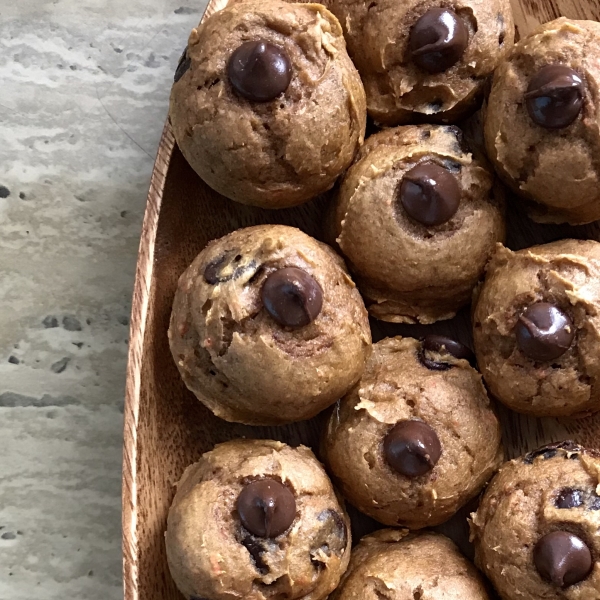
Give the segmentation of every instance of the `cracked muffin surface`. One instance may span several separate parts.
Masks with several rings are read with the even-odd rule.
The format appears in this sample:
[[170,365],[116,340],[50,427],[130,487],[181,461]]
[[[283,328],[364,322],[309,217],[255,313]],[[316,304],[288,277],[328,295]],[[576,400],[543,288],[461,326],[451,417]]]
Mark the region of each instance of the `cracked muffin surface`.
[[174,301],[169,334],[172,355],[187,386],[210,410],[225,420],[250,424],[278,424],[311,418],[338,399],[359,379],[371,349],[371,334],[364,304],[341,259],[333,250],[295,228],[277,225],[262,225],[239,230],[212,242],[202,251],[180,278]]
[[338,18],[344,30],[349,52],[361,75],[365,88],[369,115],[379,124],[396,125],[426,120],[447,123],[456,122],[474,110],[480,101],[488,78],[514,43],[514,23],[509,0],[465,0],[441,3],[436,0],[377,0],[370,2],[359,0],[328,0],[324,3]]
[[470,301],[472,290],[483,274],[484,268],[498,241],[504,241],[504,194],[489,165],[472,155],[464,140],[461,130],[454,126],[419,125],[384,130],[369,137],[342,181],[332,216],[337,242],[348,262],[371,315],[384,321],[429,323],[453,317],[458,309]]
[[340,24],[332,14],[319,4],[291,4],[277,0],[250,0],[226,8],[216,13],[192,31],[171,92],[170,117],[177,143],[189,163],[205,182],[218,192],[238,202],[269,208],[281,208],[300,204],[331,188],[336,179],[349,164],[364,138],[366,119],[365,96],[361,80],[347,53]]
[[540,598],[551,600],[597,600],[600,596],[600,537],[598,533],[600,522],[600,489],[599,485],[600,457],[596,451],[587,450],[570,441],[549,444],[503,465],[486,490],[477,512],[472,514],[471,537],[476,549],[475,562],[491,580],[501,597],[506,600],[534,600]]
[[[166,546],[170,571],[180,591],[188,598],[267,600],[286,597],[291,600],[319,600],[326,597],[336,586],[350,559],[351,536],[349,519],[323,468],[309,449],[303,446],[294,448],[272,440],[234,440],[217,446],[188,468],[177,485],[177,491],[168,515]],[[260,531],[255,528],[271,524],[271,531]],[[265,491],[265,482],[272,487]]]
[[389,338],[375,344],[363,376],[356,386],[335,406],[322,439],[322,455],[336,483],[349,501],[361,511],[384,524],[418,529],[443,523],[479,492],[503,460],[500,425],[492,409],[479,373],[468,364],[468,349],[452,340],[438,336],[427,336],[423,342],[410,338]]
[[485,280],[478,292],[473,315],[475,349],[480,370],[491,393],[502,402],[515,411],[536,416],[583,416],[600,409],[600,391],[598,387],[600,370],[600,243],[589,240],[562,240],[514,252],[499,245],[488,266]]
[[463,556],[451,540],[443,535],[431,533],[411,534],[404,530],[385,529],[364,537],[353,550],[349,567],[342,579],[339,588],[330,596],[330,600],[490,600],[483,580],[476,568]]
[[542,25],[527,37],[518,42],[506,60],[496,71],[487,106],[484,131],[488,155],[507,183],[521,196],[531,217],[536,221],[579,224],[600,219],[600,140],[598,136],[598,119],[600,68],[597,57],[600,50],[600,24],[592,21],[577,21],[561,18]]

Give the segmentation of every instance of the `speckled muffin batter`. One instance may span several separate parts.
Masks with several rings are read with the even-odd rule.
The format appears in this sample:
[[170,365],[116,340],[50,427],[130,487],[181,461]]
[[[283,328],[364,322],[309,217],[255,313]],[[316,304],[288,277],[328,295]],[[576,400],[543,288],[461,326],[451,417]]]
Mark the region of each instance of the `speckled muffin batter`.
[[336,179],[351,162],[364,137],[366,118],[365,95],[361,80],[347,53],[340,24],[332,14],[319,4],[291,4],[277,0],[249,0],[217,12],[191,33],[186,51],[180,63],[171,94],[170,117],[177,143],[190,164],[205,182],[221,194],[239,202],[270,208],[281,208],[300,204],[332,187]]
[[484,267],[497,242],[505,239],[504,195],[487,164],[473,157],[463,139],[461,131],[455,126],[420,125],[385,130],[369,137],[341,184],[333,215],[338,244],[348,261],[371,315],[384,321],[429,323],[454,316],[457,310],[470,301],[473,289],[483,273]]
[[353,549],[349,567],[338,589],[330,596],[330,600],[489,600],[482,577],[475,568],[459,551],[452,541],[444,536],[432,533],[412,534],[401,530],[385,529],[362,538],[359,544]]
[[374,2],[359,0],[328,0],[324,3],[338,18],[344,30],[349,52],[361,75],[366,91],[368,112],[377,123],[395,125],[419,121],[455,122],[474,110],[481,99],[486,81],[514,43],[514,24],[509,0],[461,0],[449,3],[432,0],[378,0]]
[[217,446],[185,471],[169,512],[166,536],[167,557],[172,577],[186,598],[267,600],[281,598],[292,600],[321,600],[335,588],[349,561],[351,541],[349,520],[323,468],[309,449],[303,446],[292,448],[283,443],[267,440],[234,440]]
[[586,450],[569,441],[546,446],[505,464],[487,488],[477,512],[472,515],[471,532],[476,552],[476,563],[491,580],[503,600],[598,600],[600,596],[600,536],[598,532],[600,524],[600,457],[596,451]]
[[600,391],[598,385],[600,374],[600,243],[589,240],[563,240],[514,252],[500,245],[489,264],[485,281],[481,288],[474,312],[474,341],[479,367],[491,393],[510,408],[522,413],[538,416],[583,416],[600,409]]
[[600,138],[598,134],[598,83],[600,79],[600,24],[592,21],[573,21],[561,18],[543,25],[517,44],[507,60],[496,71],[488,102],[485,126],[485,137],[488,154],[505,180],[523,197],[532,219],[542,222],[587,223],[600,218]]
[[278,424],[311,418],[341,397],[360,377],[371,348],[371,337],[366,310],[359,293],[345,269],[343,262],[330,248],[294,228],[277,225],[262,225],[239,230],[209,244],[180,278],[174,301],[169,336],[171,351],[186,385],[214,413],[225,420],[253,424]]
[[389,338],[375,344],[362,380],[336,405],[323,438],[323,458],[347,499],[363,512],[387,525],[417,529],[442,523],[478,493],[502,462],[503,453],[499,423],[492,409],[480,376],[468,363],[470,351],[459,342],[433,335],[420,342],[411,338]]

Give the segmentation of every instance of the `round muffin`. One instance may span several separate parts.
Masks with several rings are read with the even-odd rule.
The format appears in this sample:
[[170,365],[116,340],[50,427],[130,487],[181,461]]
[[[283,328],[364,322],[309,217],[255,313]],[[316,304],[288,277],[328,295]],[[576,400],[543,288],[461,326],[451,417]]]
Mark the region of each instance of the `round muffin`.
[[429,323],[454,316],[458,309],[469,302],[474,287],[483,274],[484,268],[498,241],[504,241],[504,196],[487,164],[473,157],[464,143],[462,132],[455,126],[420,125],[403,127],[382,131],[368,138],[342,182],[332,217],[339,247],[347,259],[371,315],[384,321]]
[[332,14],[319,4],[291,4],[278,0],[250,0],[226,8],[214,14],[190,33],[188,45],[176,74],[170,101],[170,118],[176,140],[185,158],[204,181],[219,193],[239,202],[269,208],[282,208],[300,204],[331,188],[337,178],[348,166],[364,138],[366,119],[365,95],[361,80],[347,53],[340,24]]
[[600,154],[600,138],[597,134],[599,114],[598,84],[600,80],[600,24],[592,21],[575,21],[561,18],[538,27],[531,35],[517,43],[507,59],[496,71],[487,107],[484,132],[488,154],[507,183],[522,197],[531,217],[536,221],[579,224],[600,219],[600,166],[596,157]]
[[563,240],[514,252],[500,245],[489,264],[485,281],[481,287],[474,311],[474,341],[478,364],[490,392],[510,408],[521,413],[537,416],[584,416],[600,409],[600,390],[598,385],[600,372],[600,243],[588,240]]
[[331,600],[490,600],[483,581],[477,570],[459,551],[452,541],[445,536],[433,533],[411,534],[403,530],[384,529],[362,538],[359,544],[353,549],[349,567],[336,591],[330,596]]
[[459,3],[441,3],[435,0],[379,0],[375,2],[352,0],[328,0],[324,3],[338,18],[344,30],[349,53],[360,73],[365,87],[369,115],[379,124],[396,125],[426,120],[446,123],[455,122],[474,110],[482,98],[486,81],[514,43],[514,24],[509,0],[464,0]]
[[470,352],[464,345],[447,338],[431,335],[422,342],[409,338],[389,338],[375,344],[362,379],[336,406],[325,430],[322,444],[324,460],[346,498],[360,510],[383,524],[417,529],[442,523],[448,519],[481,490],[503,460],[500,425],[492,409],[480,376],[467,360]]
[[600,503],[599,488],[600,457],[596,451],[587,450],[569,441],[549,445],[503,465],[486,490],[477,512],[472,515],[471,536],[476,550],[475,563],[490,578],[503,600],[555,600],[595,600],[600,598],[600,536],[598,532]]
[[174,301],[169,332],[170,347],[175,361],[188,388],[214,413],[225,420],[250,424],[279,424],[311,418],[341,397],[360,377],[371,348],[371,337],[367,314],[359,293],[348,274],[340,257],[328,247],[295,228],[278,225],[262,225],[239,230],[210,243],[198,256],[180,278]]
[[188,468],[177,486],[177,491],[168,515],[166,538],[167,557],[171,574],[177,586],[186,598],[267,600],[271,598],[318,600],[326,597],[337,585],[349,562],[351,541],[349,519],[323,468],[309,449],[303,446],[292,448],[277,441],[237,439],[217,446]]

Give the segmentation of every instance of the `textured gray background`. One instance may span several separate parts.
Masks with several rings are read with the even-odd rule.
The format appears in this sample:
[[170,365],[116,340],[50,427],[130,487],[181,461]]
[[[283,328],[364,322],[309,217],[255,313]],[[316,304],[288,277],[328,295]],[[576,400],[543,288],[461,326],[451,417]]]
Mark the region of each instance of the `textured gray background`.
[[173,71],[192,27],[198,23],[206,0],[0,0],[0,587],[0,600],[116,600],[121,597],[120,491],[123,402],[130,303],[143,210],[155,152],[165,117]]

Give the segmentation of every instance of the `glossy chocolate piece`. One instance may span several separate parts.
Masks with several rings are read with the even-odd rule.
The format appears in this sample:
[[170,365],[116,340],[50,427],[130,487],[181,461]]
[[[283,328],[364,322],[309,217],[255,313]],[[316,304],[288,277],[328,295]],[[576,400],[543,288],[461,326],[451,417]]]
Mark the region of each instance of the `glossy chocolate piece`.
[[292,75],[292,69],[290,59],[283,48],[263,40],[245,42],[232,53],[227,66],[227,72],[229,80],[234,90],[241,96],[252,102],[266,102],[275,99],[287,89],[291,81]]
[[264,538],[274,538],[285,532],[292,524],[296,515],[296,504],[294,495],[288,487],[273,479],[265,478],[248,483],[243,489],[237,499],[237,510],[243,526],[253,535]]
[[411,30],[409,40],[409,46],[412,59],[417,66],[430,73],[439,73],[445,71],[457,63],[462,58],[469,41],[469,32],[463,20],[451,9],[443,8],[432,8],[419,18]]
[[458,209],[461,196],[461,189],[455,176],[447,169],[431,161],[425,161],[410,169],[404,176],[400,186],[399,199],[402,206],[410,218],[426,226],[433,226],[442,224],[451,219]]
[[542,537],[535,546],[533,553],[535,567],[542,578],[560,588],[565,588],[584,580],[590,574],[593,564],[590,548],[578,536],[566,531],[554,531]]
[[520,316],[515,329],[515,333],[518,346],[525,355],[536,361],[550,361],[559,357],[567,351],[574,339],[575,329],[570,317],[556,306],[546,302],[538,302],[527,307]]
[[416,420],[405,420],[399,422],[389,431],[384,440],[384,454],[387,462],[397,472],[408,477],[412,478],[427,474],[438,462],[442,451],[439,439],[435,431],[426,423]]
[[322,289],[316,280],[304,270],[294,267],[289,267],[275,271],[267,277],[262,289],[262,300],[266,310],[278,323],[284,326],[295,328],[306,326],[320,314],[323,302],[323,293]]
[[547,129],[560,129],[568,126],[575,121],[581,111],[583,104],[584,86],[582,78],[576,71],[569,67],[555,64],[542,67],[531,79],[525,96],[526,106],[531,119],[538,125]]

